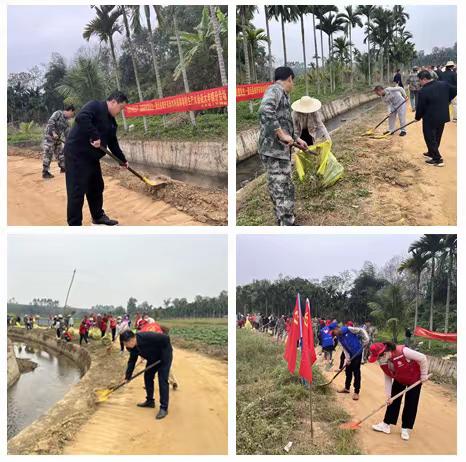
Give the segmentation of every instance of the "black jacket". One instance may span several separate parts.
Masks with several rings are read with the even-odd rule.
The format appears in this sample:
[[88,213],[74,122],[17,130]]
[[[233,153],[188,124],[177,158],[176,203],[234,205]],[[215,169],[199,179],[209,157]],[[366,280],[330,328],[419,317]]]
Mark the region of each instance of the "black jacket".
[[65,154],[75,157],[79,160],[98,160],[104,156],[104,152],[91,146],[90,141],[100,139],[102,147],[107,147],[123,162],[127,161],[118,143],[117,136],[117,124],[115,119],[108,111],[107,105],[106,101],[98,101],[94,100],[85,104],[75,117],[75,122],[66,141],[64,150]]
[[440,80],[448,83],[456,88],[457,86],[457,73],[452,70],[446,69],[448,70],[443,71],[439,77]]
[[422,87],[418,95],[418,101],[416,107],[416,112],[415,119],[419,120],[423,119],[423,122],[432,126],[437,126],[450,121],[449,107],[450,101],[456,97],[456,88],[443,81],[431,81]]
[[141,332],[136,334],[137,346],[130,351],[130,355],[125,376],[127,380],[131,379],[138,356],[140,356],[147,360],[147,367],[160,359],[163,362],[169,360],[172,355],[172,348],[169,335],[152,332]]

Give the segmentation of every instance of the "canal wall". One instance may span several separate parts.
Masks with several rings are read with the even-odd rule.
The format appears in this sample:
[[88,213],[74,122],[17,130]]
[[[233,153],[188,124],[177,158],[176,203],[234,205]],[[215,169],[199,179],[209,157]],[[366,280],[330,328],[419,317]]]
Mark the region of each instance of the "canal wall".
[[[348,111],[371,101],[375,100],[379,97],[371,92],[367,93],[360,93],[331,101],[322,105],[321,111],[324,121],[326,121],[336,117]],[[259,136],[259,130],[256,128],[243,131],[237,133],[236,142],[236,162],[238,163],[257,154],[257,148]]]
[[8,388],[16,382],[19,378],[21,374],[20,373],[18,362],[15,355],[13,344],[8,337],[7,344],[7,386]]
[[116,360],[112,360],[110,350],[105,349],[99,342],[98,347],[99,354],[92,353],[87,348],[83,348],[76,344],[66,342],[56,339],[54,330],[37,328],[29,331],[16,327],[8,328],[8,337],[12,340],[28,343],[37,344],[58,355],[64,355],[76,363],[82,374],[80,381],[73,385],[67,393],[44,414],[8,441],[8,454],[60,454],[63,446],[73,437],[80,425],[86,421],[96,405],[94,392],[95,388],[109,386],[110,379],[116,380],[121,377],[123,368],[123,358]]
[[199,141],[187,142],[179,140],[175,141],[139,140],[131,140],[121,139],[119,143],[128,161],[134,163],[146,165],[157,168],[171,169],[193,173],[215,176],[225,176],[228,172],[228,145],[226,141]]

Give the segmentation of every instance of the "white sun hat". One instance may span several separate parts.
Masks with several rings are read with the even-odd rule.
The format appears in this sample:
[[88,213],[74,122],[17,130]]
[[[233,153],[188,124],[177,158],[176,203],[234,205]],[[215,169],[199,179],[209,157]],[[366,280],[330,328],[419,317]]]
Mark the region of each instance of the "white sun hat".
[[451,61],[449,61],[446,63],[446,67],[455,66],[455,63],[454,62],[450,60]]
[[317,111],[323,106],[320,100],[308,96],[304,96],[292,103],[291,107],[294,111],[302,113],[312,113]]

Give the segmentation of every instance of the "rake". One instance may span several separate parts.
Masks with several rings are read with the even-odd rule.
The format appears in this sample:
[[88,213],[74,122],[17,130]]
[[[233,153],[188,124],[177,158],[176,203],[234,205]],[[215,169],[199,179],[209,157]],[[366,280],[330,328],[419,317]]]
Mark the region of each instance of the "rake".
[[[348,367],[348,365],[345,365],[345,366],[338,370],[334,375],[331,380],[323,384],[319,384],[315,386],[321,387],[324,387],[330,385],[336,378],[336,377]],[[361,354],[363,350],[362,349],[350,358],[350,364],[352,360],[360,354]]]
[[408,123],[388,133],[379,135],[375,134],[370,136],[371,139],[385,139],[392,135],[398,131],[401,130],[410,125],[417,122],[417,120],[413,120]]
[[404,104],[405,104],[407,100],[405,98],[402,103],[398,106],[383,119],[382,121],[377,124],[374,128],[367,131],[363,134],[360,136],[370,136],[374,134],[375,130],[393,114]]

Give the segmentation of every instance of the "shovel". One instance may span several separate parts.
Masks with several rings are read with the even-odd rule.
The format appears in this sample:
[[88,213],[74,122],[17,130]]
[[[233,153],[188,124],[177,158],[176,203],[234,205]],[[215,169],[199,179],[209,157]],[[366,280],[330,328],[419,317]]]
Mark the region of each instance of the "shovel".
[[[388,405],[385,401],[383,404],[378,407],[369,414],[360,420],[355,422],[347,422],[340,425],[340,429],[356,430],[360,428],[361,424],[382,409]],[[405,394],[412,389],[421,384],[421,380],[419,380],[391,398],[392,402]],[[431,373],[427,376],[428,380],[432,375]]]
[[[336,378],[339,374],[345,370],[348,365],[345,365],[345,366],[337,371],[330,381],[327,382],[323,384],[318,384],[317,387],[324,387],[330,385]],[[350,364],[352,360],[360,354],[361,354],[363,350],[362,349],[350,358]]]
[[398,131],[412,124],[417,122],[417,120],[415,119],[410,122],[386,134],[378,135],[375,134],[370,136],[371,139],[385,139],[392,135]]
[[405,104],[407,100],[405,99],[404,101],[391,112],[378,124],[372,129],[369,130],[360,136],[367,136],[374,135],[375,130],[393,114],[404,104]]
[[[99,403],[106,401],[111,394],[128,383],[130,381],[124,381],[118,385],[114,387],[110,388],[99,389],[95,390],[96,398],[96,402]],[[151,369],[162,362],[159,360],[134,375],[130,380],[131,381],[140,375]]]

